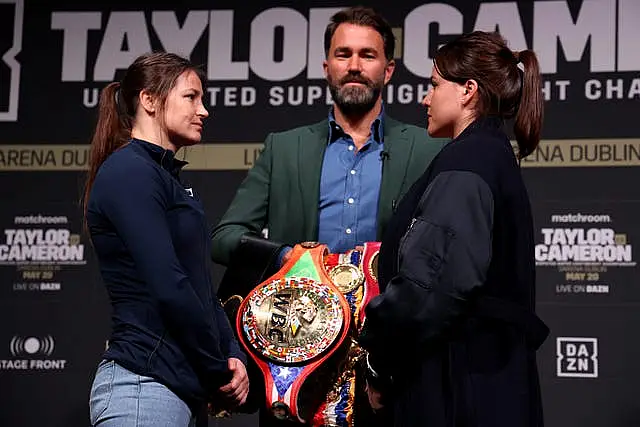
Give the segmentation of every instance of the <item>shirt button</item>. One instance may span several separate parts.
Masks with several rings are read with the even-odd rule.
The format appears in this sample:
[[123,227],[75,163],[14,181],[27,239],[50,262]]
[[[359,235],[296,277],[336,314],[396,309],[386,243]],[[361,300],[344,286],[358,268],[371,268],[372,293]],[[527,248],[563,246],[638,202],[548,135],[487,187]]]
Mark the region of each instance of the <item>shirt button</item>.
[[353,231],[349,228],[348,228],[345,230],[346,234],[351,234],[352,232]]
[[349,151],[353,151],[354,147],[353,145],[349,145],[348,148]]
[[350,173],[351,175],[355,175],[356,173],[356,171],[355,170],[351,170]]
[[348,201],[349,204],[353,204],[354,203],[354,199],[353,198],[349,198]]

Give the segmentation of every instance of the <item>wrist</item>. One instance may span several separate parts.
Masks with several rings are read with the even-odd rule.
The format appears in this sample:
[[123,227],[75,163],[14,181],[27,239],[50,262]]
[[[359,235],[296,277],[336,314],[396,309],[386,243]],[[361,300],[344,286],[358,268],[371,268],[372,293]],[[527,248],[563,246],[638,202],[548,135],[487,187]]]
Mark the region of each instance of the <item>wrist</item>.
[[368,354],[367,352],[365,359],[368,376],[374,378],[374,379],[378,379],[381,377],[380,376],[377,371],[373,368],[370,362],[369,352]]
[[385,375],[383,372],[382,374],[380,369],[376,367],[376,365],[371,363],[370,359],[370,355],[368,352],[365,357],[365,363],[366,379],[370,386],[377,390],[383,390],[388,389],[391,385],[393,381],[392,377]]

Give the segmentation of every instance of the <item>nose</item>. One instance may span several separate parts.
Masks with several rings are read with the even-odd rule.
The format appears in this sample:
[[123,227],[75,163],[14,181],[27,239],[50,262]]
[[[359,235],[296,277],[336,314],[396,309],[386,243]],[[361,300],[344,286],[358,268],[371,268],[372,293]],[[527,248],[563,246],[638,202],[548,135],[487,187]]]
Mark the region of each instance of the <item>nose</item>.
[[351,72],[360,72],[361,70],[361,61],[358,55],[352,55],[349,60],[348,65],[348,70]]
[[206,118],[209,116],[209,113],[201,101],[197,114],[197,115],[201,117]]
[[430,106],[432,94],[433,89],[431,88],[430,88],[427,93],[422,100],[421,103],[423,106],[428,107]]

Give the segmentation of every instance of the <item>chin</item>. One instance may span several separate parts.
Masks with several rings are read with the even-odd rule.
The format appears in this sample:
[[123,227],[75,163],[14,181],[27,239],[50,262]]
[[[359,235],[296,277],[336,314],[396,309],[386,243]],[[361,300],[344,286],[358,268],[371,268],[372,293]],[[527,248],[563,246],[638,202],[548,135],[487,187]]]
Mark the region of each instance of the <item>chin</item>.
[[438,132],[441,130],[430,126],[427,126],[427,132],[429,136],[434,137],[439,137]]
[[190,146],[195,145],[200,143],[202,138],[200,134],[198,133],[196,134],[186,136],[182,136],[180,139],[180,145],[183,146]]
[[436,138],[450,138],[451,136],[448,131],[444,128],[437,128],[432,126],[428,126],[427,128],[427,132],[431,137]]

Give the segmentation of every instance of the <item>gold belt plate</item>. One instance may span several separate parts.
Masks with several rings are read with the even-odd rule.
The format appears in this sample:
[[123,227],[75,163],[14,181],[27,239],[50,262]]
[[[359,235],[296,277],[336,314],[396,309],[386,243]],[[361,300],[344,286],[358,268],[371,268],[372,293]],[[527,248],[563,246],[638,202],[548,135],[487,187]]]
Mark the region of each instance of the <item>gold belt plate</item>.
[[259,286],[247,296],[248,300],[241,314],[244,335],[250,347],[258,354],[279,363],[293,363],[306,362],[319,356],[332,347],[339,335],[345,322],[341,301],[342,296],[333,289],[320,282],[309,278],[295,277],[281,278]]

